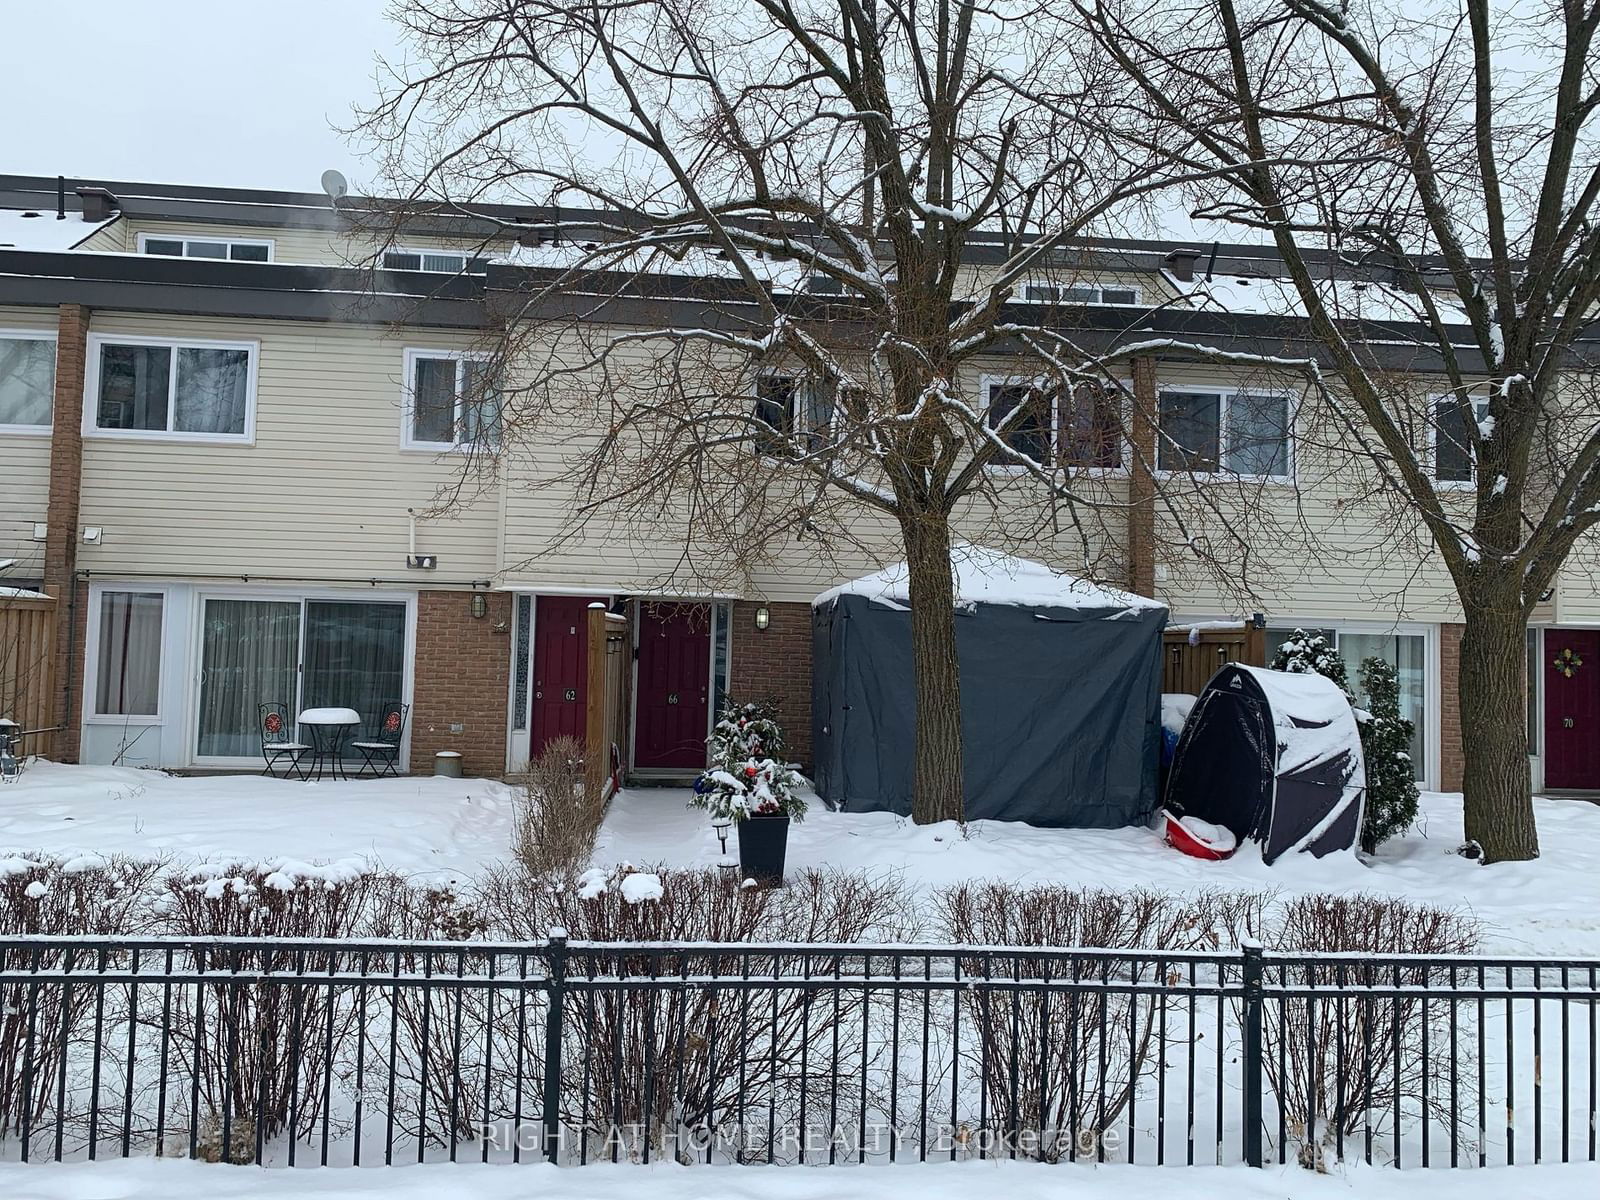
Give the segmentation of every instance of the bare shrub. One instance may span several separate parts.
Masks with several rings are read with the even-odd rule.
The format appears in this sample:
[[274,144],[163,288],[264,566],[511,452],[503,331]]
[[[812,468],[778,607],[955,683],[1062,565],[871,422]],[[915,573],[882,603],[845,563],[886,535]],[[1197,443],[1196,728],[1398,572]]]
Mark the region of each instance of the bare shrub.
[[534,874],[574,872],[587,865],[605,812],[601,795],[590,795],[585,783],[584,749],[575,738],[565,736],[549,739],[537,757],[530,762],[514,832],[514,855],[524,869]]
[[[574,954],[569,969],[575,979],[657,980],[714,974],[793,977],[793,985],[765,989],[754,999],[748,990],[711,984],[571,988],[564,999],[563,1122],[566,1129],[600,1150],[609,1130],[637,1130],[656,1153],[681,1134],[724,1128],[743,1114],[760,1117],[761,1129],[740,1135],[736,1155],[765,1158],[780,1125],[806,1102],[848,1107],[868,1104],[860,1076],[863,996],[859,991],[809,987],[810,972],[827,970],[828,962],[781,954],[708,953],[690,948]],[[539,938],[559,926],[575,941],[632,943],[763,943],[800,940],[853,944],[909,935],[904,916],[913,908],[899,879],[841,872],[798,872],[784,889],[743,888],[730,874],[689,870],[637,871],[625,867],[558,882],[508,871],[490,879],[483,900],[491,928],[512,938]],[[637,1156],[644,1148],[637,1139],[618,1149]]]
[[[1347,998],[1268,997],[1263,1009],[1263,1070],[1281,1109],[1288,1136],[1299,1143],[1298,1162],[1319,1170],[1339,1133],[1349,1137],[1376,1114],[1401,1112],[1406,1105],[1419,1116],[1426,1097],[1428,1119],[1446,1129],[1456,1118],[1450,1103],[1452,1070],[1462,1113],[1470,1111],[1475,1082],[1451,1055],[1436,1050],[1448,1044],[1451,1023],[1461,1014],[1455,1006],[1437,1001],[1426,1006],[1419,991],[1413,996],[1376,995]],[[1346,960],[1291,965],[1267,977],[1292,987],[1417,989],[1440,982],[1440,970],[1381,961],[1393,955],[1468,955],[1480,945],[1478,923],[1466,915],[1386,896],[1311,894],[1276,903],[1264,897],[1230,912],[1234,937],[1256,939],[1276,951],[1350,956]],[[1426,1059],[1422,1052],[1425,1034],[1436,1051]]]
[[[95,1006],[94,989],[65,987],[46,978],[0,986],[0,1136],[58,1121],[75,1135],[88,1116],[80,1061],[62,1061],[90,1035],[86,1030]],[[38,852],[0,860],[0,935],[106,936],[143,929],[147,924],[160,862],[88,855],[62,860]],[[45,951],[37,947],[15,946],[0,953],[0,966],[32,973],[68,968],[97,954],[95,949]],[[114,989],[112,1007],[122,1002],[126,990]],[[116,1062],[114,1047],[107,1054]]]
[[[170,1019],[173,1027],[200,1030],[197,1039],[172,1038],[173,1056],[184,1074],[198,1079],[199,1108],[182,1125],[201,1131],[203,1144],[198,1152],[235,1162],[251,1161],[258,1145],[283,1133],[306,1137],[323,1118],[324,1082],[353,1044],[358,1015],[338,989],[279,983],[267,973],[313,975],[336,966],[325,953],[289,946],[246,949],[197,947],[192,953],[208,978],[175,988]],[[167,876],[164,920],[171,932],[192,937],[257,937],[271,940],[352,938],[370,927],[372,908],[398,885],[392,876],[356,867],[281,863],[208,865]]]
[[[1164,982],[1156,960],[1097,957],[1019,957],[993,963],[977,958],[961,960],[965,976],[1040,981],[1037,988],[965,990],[961,1002],[969,1033],[963,1032],[963,1051],[981,1082],[990,1118],[1025,1156],[1056,1162],[1076,1145],[1092,1145],[1114,1124],[1163,1049],[1154,1044],[1160,998],[1134,989]],[[935,908],[951,941],[969,944],[1033,947],[1088,947],[1147,952],[1212,948],[1214,933],[1206,904],[1142,890],[1124,892],[1016,885],[995,882],[946,888],[935,896]],[[1094,986],[1083,991],[1048,986],[1053,982],[1090,981]]]

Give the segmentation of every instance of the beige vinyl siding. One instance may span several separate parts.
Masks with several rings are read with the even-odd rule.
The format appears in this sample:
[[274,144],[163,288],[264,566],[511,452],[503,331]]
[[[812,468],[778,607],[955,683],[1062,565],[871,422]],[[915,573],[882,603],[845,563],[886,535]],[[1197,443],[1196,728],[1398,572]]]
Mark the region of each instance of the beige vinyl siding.
[[[32,540],[33,523],[47,520],[51,439],[48,433],[0,433],[0,559],[16,558],[18,564],[4,574],[12,579],[42,576],[44,543]],[[0,307],[0,329],[56,333],[57,317],[55,309]]]
[[132,248],[129,232],[129,224],[125,219],[118,217],[93,232],[84,240],[73,247],[75,250],[101,252],[123,252]]
[[417,520],[418,551],[439,556],[435,572],[407,571],[408,506],[423,512],[455,481],[460,457],[400,450],[404,348],[470,349],[472,335],[326,324],[183,318],[96,311],[91,333],[260,342],[254,445],[85,437],[81,521],[104,527],[103,545],[83,548],[78,566],[97,573],[133,570],[182,576],[209,574],[415,581],[489,579],[497,564],[495,496],[471,496],[456,513]]
[[[315,227],[227,225],[163,221],[137,220],[127,222],[126,250],[137,251],[141,234],[149,237],[227,239],[273,242],[272,262],[309,265],[369,265],[379,243],[377,237],[364,231],[348,232]],[[471,256],[481,255],[484,251],[481,242],[422,235],[401,240],[404,247],[455,250]]]

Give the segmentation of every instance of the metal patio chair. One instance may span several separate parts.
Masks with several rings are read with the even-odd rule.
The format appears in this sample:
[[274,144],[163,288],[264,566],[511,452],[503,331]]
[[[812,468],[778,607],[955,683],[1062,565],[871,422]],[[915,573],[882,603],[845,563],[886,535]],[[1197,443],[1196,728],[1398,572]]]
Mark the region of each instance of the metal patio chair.
[[[311,745],[296,741],[292,736],[294,725],[288,705],[281,703],[264,703],[258,705],[259,720],[262,742],[262,752],[266,765],[261,775],[277,778],[308,778],[308,768],[303,760],[314,750]],[[280,776],[278,772],[278,764],[285,764],[284,773]]]
[[382,707],[373,738],[353,742],[349,745],[361,753],[363,761],[358,774],[370,774],[374,777],[399,776],[398,761],[409,705],[397,702]]

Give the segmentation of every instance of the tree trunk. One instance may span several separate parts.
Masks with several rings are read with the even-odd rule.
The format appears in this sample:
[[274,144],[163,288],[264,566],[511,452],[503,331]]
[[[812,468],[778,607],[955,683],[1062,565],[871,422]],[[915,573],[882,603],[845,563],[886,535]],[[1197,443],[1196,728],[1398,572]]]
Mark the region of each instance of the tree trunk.
[[954,596],[948,521],[944,514],[923,512],[902,516],[901,525],[908,561],[913,667],[916,703],[916,736],[912,814],[917,824],[964,819],[960,681],[956,642]]
[[1458,695],[1464,756],[1464,821],[1466,838],[1481,847],[1484,863],[1527,860],[1538,857],[1538,842],[1532,807],[1526,731],[1526,623],[1516,603],[1500,605],[1469,604],[1461,647]]

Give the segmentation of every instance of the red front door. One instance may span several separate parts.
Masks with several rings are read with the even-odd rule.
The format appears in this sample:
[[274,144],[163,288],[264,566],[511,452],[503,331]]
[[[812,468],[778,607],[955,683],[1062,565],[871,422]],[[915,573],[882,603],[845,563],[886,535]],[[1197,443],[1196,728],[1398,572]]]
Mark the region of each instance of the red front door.
[[639,768],[699,770],[705,766],[710,696],[710,607],[706,604],[643,602],[639,605],[635,750],[635,766]]
[[550,739],[565,735],[583,742],[586,732],[587,610],[597,597],[538,596],[536,604],[533,634],[533,696],[530,732],[530,756],[536,757]]
[[1545,720],[1544,786],[1555,789],[1600,789],[1600,630],[1547,629],[1543,633],[1540,661],[1545,691]]

